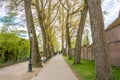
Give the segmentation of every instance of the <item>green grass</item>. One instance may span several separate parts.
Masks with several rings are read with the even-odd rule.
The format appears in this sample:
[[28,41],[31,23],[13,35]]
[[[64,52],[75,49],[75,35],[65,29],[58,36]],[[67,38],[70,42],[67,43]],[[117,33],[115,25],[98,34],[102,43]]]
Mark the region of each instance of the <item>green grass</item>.
[[[81,63],[83,64],[79,64],[77,65],[73,64],[73,60],[68,60],[68,58],[66,57],[64,57],[66,61],[70,66],[72,69],[77,75],[78,76],[82,78],[84,80],[95,80],[95,65],[93,61],[81,60]],[[114,78],[116,80],[120,80],[120,68],[113,67],[112,69]]]
[[115,80],[120,80],[120,68],[114,67],[112,67],[113,77],[114,75]]

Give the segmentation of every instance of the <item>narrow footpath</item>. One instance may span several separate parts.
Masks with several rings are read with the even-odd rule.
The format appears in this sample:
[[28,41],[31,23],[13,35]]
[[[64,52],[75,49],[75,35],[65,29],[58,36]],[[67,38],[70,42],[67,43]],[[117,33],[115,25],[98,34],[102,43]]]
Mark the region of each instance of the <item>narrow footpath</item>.
[[47,65],[40,70],[40,72],[38,72],[38,75],[33,77],[31,80],[78,80],[71,70],[67,64],[64,60],[62,56],[60,55],[56,55],[56,56],[52,58],[48,64],[49,65]]

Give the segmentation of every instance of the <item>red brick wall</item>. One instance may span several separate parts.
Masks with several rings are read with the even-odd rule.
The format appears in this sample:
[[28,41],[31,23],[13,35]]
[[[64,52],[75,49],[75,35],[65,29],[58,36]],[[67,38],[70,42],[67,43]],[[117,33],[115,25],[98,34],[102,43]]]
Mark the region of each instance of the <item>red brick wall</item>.
[[89,60],[93,60],[94,58],[94,56],[92,52],[92,48],[90,47],[82,47],[81,54],[81,58]]
[[120,40],[120,24],[119,26],[112,29],[106,32],[106,38],[108,43],[111,42],[117,41]]
[[[120,42],[116,42],[114,43],[110,43],[109,45],[110,59],[113,66],[115,66],[120,67]],[[81,54],[81,58],[89,60],[94,60],[94,54],[92,52],[92,47],[87,47],[89,48],[85,47],[82,47]],[[72,49],[72,52],[74,56],[74,49]]]
[[[113,66],[115,66],[120,67],[120,24],[119,26],[112,29],[106,32],[106,39],[108,44],[110,55],[110,59]],[[89,48],[85,47],[83,49],[82,47],[81,53],[81,57],[85,59],[92,60],[94,60],[94,54],[92,53],[92,49],[90,46]],[[74,53],[74,48],[73,51]]]
[[120,67],[120,42],[116,42],[114,43],[110,43],[109,45],[109,49],[111,60],[113,66],[117,66]]
[[[94,59],[94,55],[92,53],[92,48],[90,47],[82,47],[81,54],[81,58],[89,60],[93,60]],[[75,48],[71,49],[72,54],[74,57],[74,53],[75,49],[73,49]]]
[[113,66],[117,66],[120,67],[120,41],[119,43],[120,39],[120,24],[119,26],[112,29],[108,31],[106,31],[106,38],[108,45],[110,54],[111,62]]

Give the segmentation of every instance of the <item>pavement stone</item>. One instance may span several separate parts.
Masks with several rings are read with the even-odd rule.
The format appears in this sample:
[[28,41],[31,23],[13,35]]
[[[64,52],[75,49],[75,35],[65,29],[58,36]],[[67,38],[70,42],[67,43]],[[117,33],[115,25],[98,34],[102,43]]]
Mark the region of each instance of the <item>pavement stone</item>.
[[56,55],[56,56],[52,58],[48,64],[39,71],[41,72],[38,72],[37,76],[35,76],[30,80],[79,80],[77,78],[73,73],[65,61],[61,55]]

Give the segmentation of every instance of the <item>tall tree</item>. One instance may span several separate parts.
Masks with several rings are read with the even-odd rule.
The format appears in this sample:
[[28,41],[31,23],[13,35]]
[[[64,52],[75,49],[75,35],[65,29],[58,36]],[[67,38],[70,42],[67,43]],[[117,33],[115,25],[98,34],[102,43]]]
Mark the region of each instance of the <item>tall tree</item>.
[[62,7],[60,7],[60,10],[59,19],[58,19],[60,24],[61,30],[61,43],[62,47],[61,45],[62,49],[62,52],[64,56],[66,56],[65,47],[64,48],[65,44],[64,46],[65,40],[65,25],[64,20],[65,22],[65,17],[64,8]]
[[39,8],[40,4],[38,0],[34,0],[36,1],[34,2],[37,13],[39,24],[41,29],[43,41],[43,51],[46,57],[48,56],[47,51],[47,46],[46,48],[47,44],[47,41],[46,43],[47,38],[46,35],[47,37],[46,33],[45,26],[44,22],[45,18],[43,15],[46,13],[44,11],[43,0],[40,1],[41,3],[41,10],[40,7]]
[[[75,14],[81,10],[82,6],[81,5],[81,1],[80,3],[78,7],[78,8],[73,7],[79,4],[75,1],[79,1],[78,0],[74,1],[64,0],[66,1],[62,0],[59,0],[59,1],[63,7],[66,11],[66,35],[65,33],[66,37],[66,41],[67,45],[66,43],[66,48],[68,51],[67,50],[68,54],[68,59],[72,59],[71,46],[71,40],[70,31],[70,27],[72,27],[70,23],[70,17],[73,18],[71,16]],[[68,46],[68,50],[67,48]]]
[[[31,1],[33,0],[24,0],[25,14],[26,14],[27,26],[28,31],[29,33],[32,29],[33,34],[32,43],[32,61],[33,67],[41,67],[42,65],[40,59],[41,61],[41,58],[39,52],[38,43],[36,35],[35,26],[34,25],[33,18],[31,10]],[[30,39],[30,34],[29,37]]]
[[80,64],[81,62],[80,63],[81,55],[81,48],[82,36],[85,24],[87,14],[88,8],[86,0],[84,0],[83,10],[81,10],[81,16],[79,25],[77,33],[76,43],[75,47],[74,60],[74,64]]
[[70,31],[69,28],[69,16],[70,18],[69,12],[70,10],[68,8],[67,12],[66,21],[66,40],[68,47],[68,53],[69,57],[68,58],[69,60],[72,59],[71,46]]
[[[69,5],[69,1],[67,0],[64,3],[66,2],[66,6],[65,6],[65,4],[62,3],[60,0],[59,1],[61,3],[62,6],[66,10],[66,24],[65,24],[66,33],[65,34],[66,35],[66,54],[68,52],[68,58],[69,60],[72,59],[72,53],[71,53],[71,39],[70,39],[70,30],[69,29],[70,26],[69,27],[70,9],[71,9],[70,5]],[[67,6],[67,7],[66,7]]]
[[93,45],[93,51],[95,55],[95,59],[96,73],[96,80],[113,80],[111,66],[109,56],[108,50],[108,46],[107,46],[105,38],[104,25],[102,13],[101,6],[101,0],[88,0],[89,13],[90,17],[90,21],[92,33]]
[[[52,33],[53,29],[53,26],[55,26],[51,24],[55,21],[57,14],[59,8],[56,9],[58,10],[55,9],[58,4],[58,2],[51,3],[52,0],[47,1],[47,0],[45,2],[42,0],[40,0],[40,3],[39,0],[35,0],[34,3],[36,8],[39,24],[42,32],[43,40],[43,46],[44,54],[45,54],[47,58],[51,56],[51,54],[52,56],[54,52],[54,48],[52,38],[53,37],[51,33]],[[55,13],[53,18],[53,14],[55,10],[57,11],[56,14]],[[47,4],[49,5],[46,5]]]

